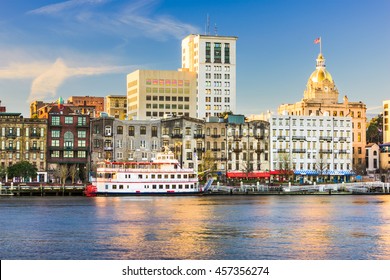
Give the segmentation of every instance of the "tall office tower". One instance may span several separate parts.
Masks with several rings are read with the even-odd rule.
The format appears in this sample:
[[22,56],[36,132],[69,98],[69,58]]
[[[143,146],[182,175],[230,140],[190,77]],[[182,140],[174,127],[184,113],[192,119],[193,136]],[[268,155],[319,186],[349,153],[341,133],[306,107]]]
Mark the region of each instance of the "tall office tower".
[[235,113],[236,109],[236,42],[238,38],[234,36],[199,35],[191,34],[182,40],[182,68],[188,68],[190,72],[197,72],[197,118],[202,118],[212,116],[217,116],[224,112],[231,111]]

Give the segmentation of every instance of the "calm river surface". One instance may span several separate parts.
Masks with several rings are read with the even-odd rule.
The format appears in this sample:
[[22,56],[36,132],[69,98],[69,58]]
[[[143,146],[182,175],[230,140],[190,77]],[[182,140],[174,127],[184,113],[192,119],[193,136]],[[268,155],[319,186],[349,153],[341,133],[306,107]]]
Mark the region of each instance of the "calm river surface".
[[307,195],[303,196],[222,196],[188,197],[99,197],[95,198],[77,197],[0,197],[0,259],[151,259],[263,259],[267,260],[316,259],[379,259],[390,260],[390,196]]

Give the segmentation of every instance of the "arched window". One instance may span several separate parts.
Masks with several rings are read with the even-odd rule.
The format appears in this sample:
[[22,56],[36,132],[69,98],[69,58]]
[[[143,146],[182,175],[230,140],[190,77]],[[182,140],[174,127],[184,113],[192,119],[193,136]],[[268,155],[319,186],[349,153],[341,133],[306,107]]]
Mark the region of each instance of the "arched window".
[[66,147],[73,148],[74,144],[74,137],[72,132],[68,131],[66,133],[65,131],[64,138],[64,146]]

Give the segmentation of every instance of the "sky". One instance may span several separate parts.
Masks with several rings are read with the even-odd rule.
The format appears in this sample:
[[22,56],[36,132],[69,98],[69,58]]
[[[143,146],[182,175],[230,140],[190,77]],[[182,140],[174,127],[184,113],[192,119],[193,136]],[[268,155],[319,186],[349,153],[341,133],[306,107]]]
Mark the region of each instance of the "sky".
[[126,95],[126,75],[138,69],[175,70],[181,67],[181,40],[189,34],[205,34],[208,15],[211,34],[237,36],[237,114],[259,114],[268,110],[275,112],[281,103],[294,103],[302,99],[308,78],[315,68],[319,45],[314,44],[314,39],[322,37],[322,52],[326,60],[327,69],[331,74],[339,91],[339,103],[346,94],[350,101],[363,101],[367,106],[369,114],[381,113],[382,101],[390,98],[390,0],[332,0],[322,1],[300,0],[219,0],[215,1],[191,0],[33,0],[0,0],[0,99],[7,112],[19,112],[29,118],[29,105],[32,100],[54,101],[61,96],[66,100],[69,96],[105,96],[111,94]]

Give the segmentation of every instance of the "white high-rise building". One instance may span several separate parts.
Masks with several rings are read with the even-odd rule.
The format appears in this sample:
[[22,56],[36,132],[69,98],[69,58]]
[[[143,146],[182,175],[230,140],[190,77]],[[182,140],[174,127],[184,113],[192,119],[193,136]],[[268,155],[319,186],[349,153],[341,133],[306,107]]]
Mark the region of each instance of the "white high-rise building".
[[236,114],[236,42],[238,38],[234,36],[199,35],[191,34],[182,40],[182,68],[188,68],[190,72],[197,72],[197,118],[203,118],[211,116],[217,116],[221,113],[231,111]]

